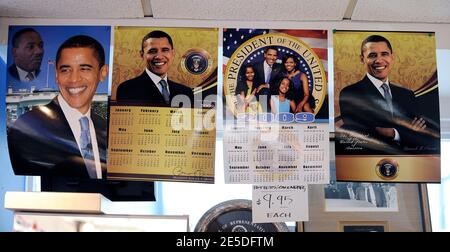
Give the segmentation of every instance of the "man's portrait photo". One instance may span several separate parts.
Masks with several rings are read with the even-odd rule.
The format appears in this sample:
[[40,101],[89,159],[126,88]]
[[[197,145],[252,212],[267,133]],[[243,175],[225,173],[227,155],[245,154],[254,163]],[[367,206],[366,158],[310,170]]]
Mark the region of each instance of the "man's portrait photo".
[[[430,180],[436,175],[435,167],[439,168],[440,138],[439,103],[436,58],[435,33],[363,32],[337,31],[334,36],[335,50],[334,60],[335,64],[335,105],[336,155],[352,155],[386,157],[427,155],[432,158],[424,161],[431,170]],[[409,181],[422,179],[420,177],[411,176],[398,179]],[[387,179],[393,176],[383,176],[382,172],[378,171],[378,178]],[[402,167],[407,170],[412,165],[408,163],[408,167]],[[402,166],[400,160],[394,160]],[[338,178],[340,169],[338,164]]]
[[[139,27],[117,27],[115,33],[115,41],[113,83],[111,98],[113,101],[124,102],[130,104],[176,107],[194,107],[194,91],[199,102],[205,95],[216,93],[214,86],[217,80],[217,63],[217,42],[216,31],[209,29],[195,29]],[[196,56],[198,62],[203,62],[202,71],[190,71],[196,67],[185,63],[193,62],[192,54]]]
[[37,78],[41,71],[41,64],[43,60],[44,50],[44,43],[39,32],[32,28],[22,28],[14,33],[10,45],[11,51],[13,58],[13,62],[9,65],[8,70],[9,76],[14,79],[21,82],[30,82]]

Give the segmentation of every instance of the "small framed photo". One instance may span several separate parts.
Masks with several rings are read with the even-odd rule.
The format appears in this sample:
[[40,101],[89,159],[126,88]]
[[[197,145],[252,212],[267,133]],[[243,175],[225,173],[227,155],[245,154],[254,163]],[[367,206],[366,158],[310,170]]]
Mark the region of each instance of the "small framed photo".
[[339,221],[338,224],[338,231],[341,232],[387,232],[389,231],[388,222],[386,221]]

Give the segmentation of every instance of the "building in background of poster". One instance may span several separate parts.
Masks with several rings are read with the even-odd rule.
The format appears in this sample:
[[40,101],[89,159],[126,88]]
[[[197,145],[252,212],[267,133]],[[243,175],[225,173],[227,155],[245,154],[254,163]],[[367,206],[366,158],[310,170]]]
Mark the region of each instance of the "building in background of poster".
[[337,180],[354,181],[403,182],[440,182],[440,134],[439,103],[436,58],[435,34],[422,32],[377,32],[335,31],[334,36],[335,95],[336,159]]
[[286,222],[289,221],[309,221],[308,188],[306,184],[298,185],[300,184],[275,184],[271,185],[253,185],[252,202],[252,223],[259,223]]
[[327,79],[327,32],[322,30],[275,30],[253,29],[224,29],[223,35],[224,73],[225,118],[224,145],[225,175],[226,183],[269,184],[287,182],[308,183],[329,183],[329,145]]
[[215,131],[215,108],[217,89],[217,29],[187,28],[123,27],[115,27],[114,65],[110,107],[108,159],[108,177],[132,180],[155,180],[214,183]]

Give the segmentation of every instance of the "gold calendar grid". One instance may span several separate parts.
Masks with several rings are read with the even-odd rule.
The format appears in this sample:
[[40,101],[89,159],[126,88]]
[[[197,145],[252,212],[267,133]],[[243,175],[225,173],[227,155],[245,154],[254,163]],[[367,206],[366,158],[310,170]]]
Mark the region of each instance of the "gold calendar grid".
[[164,180],[188,181],[210,182],[214,175],[215,141],[215,128],[211,124],[215,118],[206,120],[202,118],[207,109],[174,108],[139,106],[125,106],[111,105],[110,110],[109,143],[108,150],[108,174],[116,178],[126,178],[133,180],[156,178],[166,178]]

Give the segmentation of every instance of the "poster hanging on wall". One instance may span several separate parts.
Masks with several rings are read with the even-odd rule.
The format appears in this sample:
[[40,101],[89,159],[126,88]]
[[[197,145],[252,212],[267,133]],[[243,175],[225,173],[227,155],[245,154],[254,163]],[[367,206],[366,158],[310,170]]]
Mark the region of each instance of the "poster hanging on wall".
[[218,29],[188,28],[124,27],[116,27],[114,35],[114,64],[110,107],[108,159],[108,177],[132,180],[154,180],[214,183],[215,131],[215,109],[217,89],[217,39]]
[[240,29],[228,28],[223,31],[224,79],[224,118],[225,123],[224,138],[225,179],[227,183],[248,183],[265,184],[285,182],[314,183],[329,183],[329,145],[327,79],[327,30],[280,30],[258,29]]
[[[31,175],[100,179],[106,178],[106,148],[108,76],[109,53],[111,30],[110,26],[10,26],[8,44],[8,64],[6,94],[8,148],[13,169],[16,175]],[[82,119],[86,122],[85,131],[78,121]],[[84,133],[84,139],[79,137]]]
[[434,32],[382,32],[360,31],[335,31],[334,36],[335,117],[336,137],[336,180],[355,181],[406,182],[440,182],[440,132],[439,103],[435,36]]

